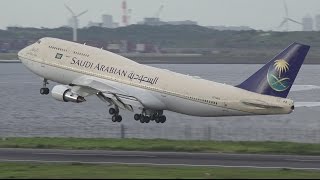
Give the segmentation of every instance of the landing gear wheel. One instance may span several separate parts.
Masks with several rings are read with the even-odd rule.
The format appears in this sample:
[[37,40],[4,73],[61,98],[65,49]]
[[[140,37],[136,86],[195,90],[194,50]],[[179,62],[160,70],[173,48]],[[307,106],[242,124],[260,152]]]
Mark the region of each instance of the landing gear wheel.
[[122,117],[123,116],[120,115],[116,116],[116,118],[117,122],[121,122],[122,121]]
[[141,123],[145,123],[145,116],[141,115],[140,117],[140,121]]
[[50,91],[49,88],[41,88],[40,90],[40,94],[44,95],[48,95]]
[[135,114],[134,117],[135,120],[137,121],[141,119],[141,115],[139,114]]
[[166,121],[166,116],[162,116],[164,115],[160,116],[160,118],[159,118],[161,123],[165,123]]
[[117,113],[115,112],[117,112],[115,108],[110,108],[109,111],[110,114],[113,115]]
[[112,122],[117,122],[117,116],[113,115],[115,116],[112,116]]
[[156,123],[160,123],[160,118],[158,116],[155,120]]
[[112,118],[112,122],[121,122],[122,120],[122,116],[120,115],[113,115]]
[[150,121],[150,117],[146,116],[144,116],[144,121],[145,123],[149,123]]

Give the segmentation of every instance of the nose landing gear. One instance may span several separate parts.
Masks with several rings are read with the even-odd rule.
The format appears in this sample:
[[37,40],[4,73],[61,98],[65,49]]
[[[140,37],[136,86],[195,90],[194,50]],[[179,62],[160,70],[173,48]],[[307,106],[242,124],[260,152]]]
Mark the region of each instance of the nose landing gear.
[[49,84],[46,78],[45,80],[44,78],[43,83],[43,88],[40,89],[40,94],[43,95],[48,95],[50,91],[49,88],[46,87],[47,84]]

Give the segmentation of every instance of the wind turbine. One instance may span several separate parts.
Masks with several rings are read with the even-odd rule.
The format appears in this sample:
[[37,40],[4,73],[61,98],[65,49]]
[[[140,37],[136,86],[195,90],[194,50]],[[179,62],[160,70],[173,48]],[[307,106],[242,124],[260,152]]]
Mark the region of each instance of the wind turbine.
[[164,5],[161,5],[157,12],[156,12],[154,16],[155,18],[159,18],[160,17],[160,13],[161,13],[164,7]]
[[303,24],[289,17],[289,14],[287,4],[285,0],[282,2],[284,2],[285,16],[283,20],[279,26],[279,28],[284,27],[282,26],[286,25],[286,31],[289,31],[289,23],[290,21],[295,23],[298,24],[302,25]]
[[73,27],[73,41],[76,42],[77,40],[77,31],[79,23],[78,18],[79,17],[84,14],[88,12],[88,10],[86,10],[82,12],[77,15],[73,12],[71,8],[65,4],[64,4],[65,6],[72,15]]

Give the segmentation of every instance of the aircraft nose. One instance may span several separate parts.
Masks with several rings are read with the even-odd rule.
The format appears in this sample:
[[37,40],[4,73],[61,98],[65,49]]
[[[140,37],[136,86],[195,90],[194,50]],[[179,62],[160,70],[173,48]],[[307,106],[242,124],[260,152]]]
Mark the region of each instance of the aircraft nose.
[[26,48],[24,48],[18,52],[18,57],[21,61],[21,58],[25,56],[26,54],[26,52],[28,48],[27,46]]

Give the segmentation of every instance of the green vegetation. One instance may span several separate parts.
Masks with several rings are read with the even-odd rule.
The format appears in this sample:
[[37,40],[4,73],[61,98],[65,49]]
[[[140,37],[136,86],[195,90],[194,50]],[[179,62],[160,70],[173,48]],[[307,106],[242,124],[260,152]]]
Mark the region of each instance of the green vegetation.
[[283,169],[257,169],[235,168],[222,168],[200,167],[188,167],[166,166],[140,166],[118,165],[99,165],[77,164],[39,164],[35,163],[31,164],[21,163],[0,163],[0,179],[16,179],[20,178],[31,179],[61,179],[66,178],[79,179],[77,178],[86,179],[93,179],[100,178],[109,179],[113,178],[130,179],[136,178],[145,179],[149,178],[153,179],[164,178],[168,179],[195,178],[206,178],[211,179],[215,178],[236,179],[270,178],[301,179],[320,179],[320,171],[295,170]]
[[17,60],[18,59],[17,54],[18,53],[0,53],[0,60]]
[[[312,45],[314,47],[320,47],[320,32],[274,32],[270,31],[266,32],[262,31],[220,31],[200,26],[192,25],[168,25],[158,26],[136,25],[132,25],[127,27],[121,27],[114,29],[95,27],[79,29],[79,41],[89,43],[93,41],[102,43],[113,42],[118,42],[121,40],[127,40],[136,43],[140,42],[156,44],[160,47],[173,48],[256,48],[282,48],[295,41]],[[33,28],[24,28],[12,27],[5,31],[0,30],[0,40],[20,39],[35,40],[44,37],[54,37],[68,40],[72,40],[72,29],[64,27],[52,29],[42,28],[43,29]]]
[[[306,61],[307,63],[318,64],[320,57],[320,31],[306,32],[289,32],[257,31],[253,30],[249,31],[220,31],[201,26],[191,25],[169,25],[157,26],[135,25],[125,27],[121,27],[114,29],[95,27],[79,29],[79,43],[86,43],[87,45],[106,48],[107,44],[114,43],[119,43],[124,40],[128,41],[128,47],[132,47],[136,43],[143,43],[155,45],[163,52],[176,52],[176,50],[183,53],[197,53],[204,54],[206,58],[212,61],[218,61],[218,63],[264,63],[270,58],[293,42],[298,42],[310,45],[312,47]],[[72,28],[63,27],[54,29],[42,28],[27,28],[11,27],[6,30],[0,30],[0,42],[9,42],[14,50],[18,51],[30,43],[34,42],[39,39],[45,37],[52,37],[69,40],[72,40]],[[5,58],[0,56],[0,59],[7,59]],[[194,61],[200,60],[197,57]],[[233,62],[229,62],[231,58]],[[12,56],[8,59],[13,59]]]
[[60,149],[86,149],[90,150],[94,149],[107,150],[130,150],[153,151],[169,151],[192,152],[207,152],[240,153],[256,153],[287,154],[310,155],[320,155],[320,144],[308,144],[284,142],[237,142],[221,141],[223,142],[215,141],[186,141],[166,140],[154,139],[150,140],[146,139],[107,139],[75,138],[3,138],[0,142],[0,148],[37,148]]

